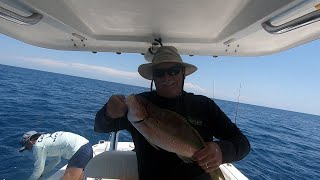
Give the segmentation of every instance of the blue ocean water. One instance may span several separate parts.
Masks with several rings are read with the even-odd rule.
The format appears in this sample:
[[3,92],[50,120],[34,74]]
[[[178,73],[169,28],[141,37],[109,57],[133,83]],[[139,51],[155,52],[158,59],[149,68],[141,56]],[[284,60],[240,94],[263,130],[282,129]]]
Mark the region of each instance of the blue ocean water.
[[[149,89],[140,87],[70,76],[9,66],[0,65],[0,179],[15,180],[26,179],[33,170],[32,154],[28,152],[18,153],[20,138],[24,132],[34,129],[38,131],[51,132],[60,130],[73,132],[88,138],[93,145],[101,139],[107,139],[109,135],[94,133],[93,128],[95,113],[106,101],[113,94],[122,94],[127,95],[142,92]],[[281,110],[239,103],[237,123],[239,127],[248,138],[251,143],[251,152],[246,158],[233,164],[250,179],[320,179],[320,136],[319,132],[320,126],[320,116],[306,114]],[[219,100],[215,100],[230,118],[234,121],[237,103]],[[125,140],[131,139],[128,135]],[[62,167],[62,163],[57,168]]]

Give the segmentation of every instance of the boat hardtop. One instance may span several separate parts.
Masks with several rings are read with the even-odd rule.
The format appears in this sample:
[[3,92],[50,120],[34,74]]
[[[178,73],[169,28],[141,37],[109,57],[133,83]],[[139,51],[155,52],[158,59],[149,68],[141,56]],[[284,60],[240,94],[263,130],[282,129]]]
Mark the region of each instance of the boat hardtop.
[[195,1],[191,0],[163,0],[159,1],[153,0],[125,0],[121,1],[115,0],[93,0],[89,1],[83,0],[20,0],[10,1],[0,0],[0,32],[15,39],[37,46],[51,49],[81,51],[129,53],[146,53],[147,49],[151,46],[155,39],[161,39],[163,44],[175,46],[181,54],[188,55],[221,56],[255,56],[271,54],[289,49],[320,38],[320,0],[226,0],[222,1],[214,0]]

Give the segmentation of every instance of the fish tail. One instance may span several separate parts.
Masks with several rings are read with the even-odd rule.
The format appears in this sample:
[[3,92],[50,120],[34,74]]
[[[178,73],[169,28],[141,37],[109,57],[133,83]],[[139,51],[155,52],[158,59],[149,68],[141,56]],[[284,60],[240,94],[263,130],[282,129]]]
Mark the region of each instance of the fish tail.
[[218,169],[217,169],[214,171],[210,172],[210,176],[212,180],[225,180],[225,178],[221,170],[220,169],[219,167]]

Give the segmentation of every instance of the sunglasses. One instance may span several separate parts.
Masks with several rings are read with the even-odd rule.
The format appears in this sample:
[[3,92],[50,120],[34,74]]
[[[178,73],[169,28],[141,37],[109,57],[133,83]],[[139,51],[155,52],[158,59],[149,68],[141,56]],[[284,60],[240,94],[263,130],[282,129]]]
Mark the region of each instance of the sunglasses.
[[180,66],[174,66],[172,67],[171,67],[167,69],[153,69],[153,77],[160,78],[165,76],[165,73],[168,73],[166,74],[170,76],[174,76],[178,74],[179,74],[182,69],[182,67]]

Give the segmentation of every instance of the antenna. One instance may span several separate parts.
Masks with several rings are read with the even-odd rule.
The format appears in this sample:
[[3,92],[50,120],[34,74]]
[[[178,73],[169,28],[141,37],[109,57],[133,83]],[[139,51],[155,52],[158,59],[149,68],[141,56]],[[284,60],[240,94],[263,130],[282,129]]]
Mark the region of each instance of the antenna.
[[239,89],[238,100],[236,108],[235,120],[235,124],[236,124],[236,120],[238,115],[238,110],[240,99],[240,95],[241,85],[241,81],[240,84]]
[[213,79],[213,101],[215,98],[214,94],[215,96],[214,88],[215,90],[215,81]]

